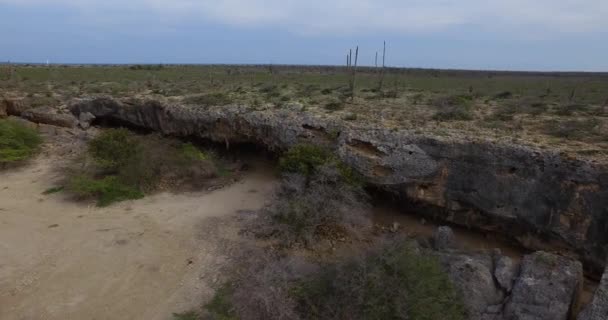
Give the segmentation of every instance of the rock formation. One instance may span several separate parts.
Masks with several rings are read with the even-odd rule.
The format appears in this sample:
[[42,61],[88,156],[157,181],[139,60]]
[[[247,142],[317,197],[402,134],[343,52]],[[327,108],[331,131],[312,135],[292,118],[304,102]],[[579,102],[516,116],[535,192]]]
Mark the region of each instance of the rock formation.
[[97,98],[74,101],[70,107],[76,118],[86,112],[102,121],[107,121],[150,129],[169,135],[199,137],[229,145],[245,142],[263,145],[272,150],[283,150],[295,144],[306,142],[326,145],[336,150],[341,159],[361,173],[369,183],[394,193],[404,199],[440,209],[434,217],[453,223],[504,234],[520,240],[523,245],[533,249],[543,249],[542,243],[547,243],[576,253],[598,271],[603,270],[608,238],[608,165],[581,159],[573,158],[551,151],[525,146],[459,137],[455,138],[416,133],[411,130],[393,130],[385,128],[360,128],[336,119],[327,119],[300,111],[279,109],[256,111],[244,106],[206,107],[187,106],[156,101],[131,99],[120,101],[109,98]]

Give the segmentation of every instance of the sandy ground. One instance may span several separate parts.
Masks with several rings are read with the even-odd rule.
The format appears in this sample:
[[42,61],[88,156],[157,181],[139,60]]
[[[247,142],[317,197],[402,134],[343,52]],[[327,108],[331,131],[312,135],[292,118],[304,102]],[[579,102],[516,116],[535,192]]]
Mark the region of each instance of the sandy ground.
[[271,175],[255,169],[245,175],[240,182],[213,192],[181,194],[162,193],[136,201],[122,203],[106,208],[99,208],[71,201],[61,194],[43,195],[44,190],[54,186],[58,176],[54,167],[56,159],[41,155],[29,165],[0,174],[0,319],[80,319],[171,319],[172,312],[183,312],[196,307],[213,294],[212,286],[218,281],[219,269],[225,261],[231,244],[239,241],[236,215],[242,210],[254,210],[262,207],[271,196],[275,183]]

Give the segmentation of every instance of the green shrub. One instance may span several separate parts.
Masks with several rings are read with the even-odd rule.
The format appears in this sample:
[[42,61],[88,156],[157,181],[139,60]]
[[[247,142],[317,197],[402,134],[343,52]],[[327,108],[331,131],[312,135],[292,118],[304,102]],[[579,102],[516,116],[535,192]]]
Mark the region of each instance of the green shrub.
[[314,174],[308,177],[301,174],[289,174],[284,176],[282,185],[278,190],[274,201],[262,210],[250,229],[256,236],[266,238],[273,238],[279,241],[279,246],[288,247],[296,245],[309,246],[323,239],[356,235],[357,230],[369,227],[368,209],[369,205],[367,195],[360,184],[355,184],[344,178],[344,173],[334,164],[329,164],[315,169]]
[[308,178],[317,173],[318,169],[326,166],[335,167],[338,171],[343,182],[356,186],[363,186],[363,178],[351,167],[339,160],[331,150],[321,146],[309,144],[298,144],[289,149],[279,160],[279,169],[284,172],[301,174]]
[[35,154],[42,141],[42,140],[37,130],[27,127],[19,122],[8,120],[0,120],[0,167],[4,165],[15,163],[28,159]]
[[126,129],[111,129],[103,132],[98,136],[89,142],[88,147],[88,152],[101,168],[112,171],[115,171],[124,166],[136,156],[140,150],[140,146],[136,138],[135,134]]
[[43,192],[43,195],[49,195],[57,193],[62,191],[66,188],[62,186],[58,186],[60,187],[52,187],[48,189]]
[[179,313],[173,313],[173,320],[200,320],[201,318],[197,311],[190,311],[189,312]]
[[219,289],[214,299],[206,308],[213,319],[266,319],[270,320],[289,319],[340,320],[344,319],[363,320],[373,319],[444,320],[467,320],[466,307],[437,259],[404,240],[399,239],[388,241],[372,249],[341,261],[319,265],[293,257],[282,258],[263,252],[248,252],[246,260],[234,275],[230,289]]
[[299,282],[291,291],[296,299],[299,313],[310,319],[370,319],[453,320],[466,319],[466,310],[461,300],[445,272],[441,268],[440,264],[433,256],[416,253],[407,243],[391,244],[377,252],[340,264],[328,266]]
[[87,154],[83,160],[84,166],[70,173],[68,180],[68,190],[80,198],[96,198],[101,207],[118,201],[141,198],[145,193],[153,192],[160,187],[169,188],[179,188],[188,187],[194,189],[204,186],[208,179],[217,176],[217,168],[210,157],[191,144],[165,138],[155,135],[139,136],[125,129],[108,129],[91,141],[90,140]]
[[216,291],[215,295],[210,302],[205,305],[205,308],[209,314],[210,318],[214,320],[237,320],[239,319],[236,315],[231,299],[232,289],[229,285],[225,285]]
[[194,96],[189,97],[184,99],[183,103],[187,104],[209,106],[222,106],[227,105],[232,103],[233,101],[227,94],[222,92],[216,93],[211,93]]
[[324,107],[326,110],[331,111],[338,111],[343,109],[344,107],[344,103],[341,101],[337,101],[331,101],[327,103]]
[[85,175],[78,175],[71,178],[68,182],[68,190],[70,191],[80,198],[97,198],[97,204],[101,207],[107,206],[113,203],[127,200],[140,199],[144,197],[144,194],[135,187],[127,185],[120,181],[118,177],[114,176],[107,176],[98,180]]
[[544,133],[557,137],[575,140],[599,140],[608,141],[608,139],[601,131],[600,127],[602,123],[599,119],[593,118],[588,119],[579,119],[558,121],[558,120],[547,121],[544,125]]
[[466,121],[473,120],[474,116],[472,108],[473,97],[466,95],[457,95],[453,96],[442,97],[433,101],[433,105],[439,109],[433,117],[434,120],[443,121]]
[[289,149],[279,160],[279,167],[281,171],[301,174],[307,177],[309,177],[313,175],[316,169],[323,165],[336,161],[335,157],[329,149],[320,146],[309,144],[299,144]]

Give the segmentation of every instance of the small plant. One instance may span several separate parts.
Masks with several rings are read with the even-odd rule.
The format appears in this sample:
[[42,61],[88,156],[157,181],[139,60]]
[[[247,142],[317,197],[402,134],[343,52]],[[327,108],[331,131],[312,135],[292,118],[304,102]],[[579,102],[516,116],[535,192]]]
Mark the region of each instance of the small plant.
[[214,296],[210,302],[205,305],[205,308],[210,315],[211,319],[218,320],[237,320],[239,319],[236,315],[231,299],[233,291],[229,284],[224,286],[217,290]]
[[454,96],[449,96],[436,99],[433,103],[439,109],[433,117],[434,120],[443,121],[455,121],[453,120],[465,121],[474,120],[474,115],[472,109],[472,104],[473,100],[472,96],[466,95],[458,95]]
[[[173,313],[173,320],[201,320],[201,318],[198,312],[194,311],[188,311],[190,312],[180,313]],[[215,318],[213,319],[221,320],[221,318]]]
[[70,179],[68,189],[78,197],[83,199],[90,198],[97,198],[97,205],[101,207],[107,206],[113,203],[128,200],[142,199],[144,196],[143,192],[132,186],[127,185],[120,181],[119,177],[113,176],[108,176],[101,179],[95,179],[85,175],[78,175]]
[[37,151],[42,141],[42,140],[37,130],[28,127],[18,122],[9,120],[0,120],[0,167],[11,164],[23,161],[33,156]]
[[323,147],[310,144],[299,144],[289,149],[281,158],[279,162],[279,167],[282,171],[301,174],[307,177],[312,176],[316,169],[321,166],[329,163],[335,160],[335,158],[331,151]]
[[325,104],[324,108],[329,111],[338,111],[343,109],[344,107],[344,103],[340,101],[334,100],[336,101],[331,101],[326,104]]
[[[275,201],[261,212],[259,218],[250,229],[259,237],[279,239],[281,245],[287,247],[298,245],[309,246],[318,240],[327,238],[344,237],[356,234],[357,229],[364,228],[370,223],[367,216],[368,198],[361,185],[355,182],[354,173],[345,169],[341,169],[338,163],[322,161],[326,163],[313,168],[310,176],[306,177],[303,173],[287,174],[284,178],[283,184],[276,195]],[[321,163],[321,160],[313,163]],[[303,172],[309,172],[308,168]]]
[[184,99],[184,103],[193,105],[214,106],[224,106],[232,103],[233,101],[228,94],[221,92],[211,93],[201,95],[193,96]]
[[91,141],[88,146],[88,152],[99,166],[110,171],[115,171],[124,166],[139,152],[140,144],[136,141],[136,137],[129,130],[120,128],[122,129],[114,129],[105,131]]
[[60,187],[53,187],[48,189],[43,192],[43,195],[49,195],[61,192],[62,191],[66,188],[62,186],[58,186]]

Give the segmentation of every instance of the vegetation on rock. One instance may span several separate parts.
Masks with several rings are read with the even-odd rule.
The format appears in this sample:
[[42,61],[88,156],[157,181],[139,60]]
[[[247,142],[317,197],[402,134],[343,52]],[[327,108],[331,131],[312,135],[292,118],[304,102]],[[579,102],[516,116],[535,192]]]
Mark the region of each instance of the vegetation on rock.
[[42,139],[36,129],[28,127],[16,121],[8,120],[0,120],[0,167],[11,164],[23,161],[33,156],[42,142]]

